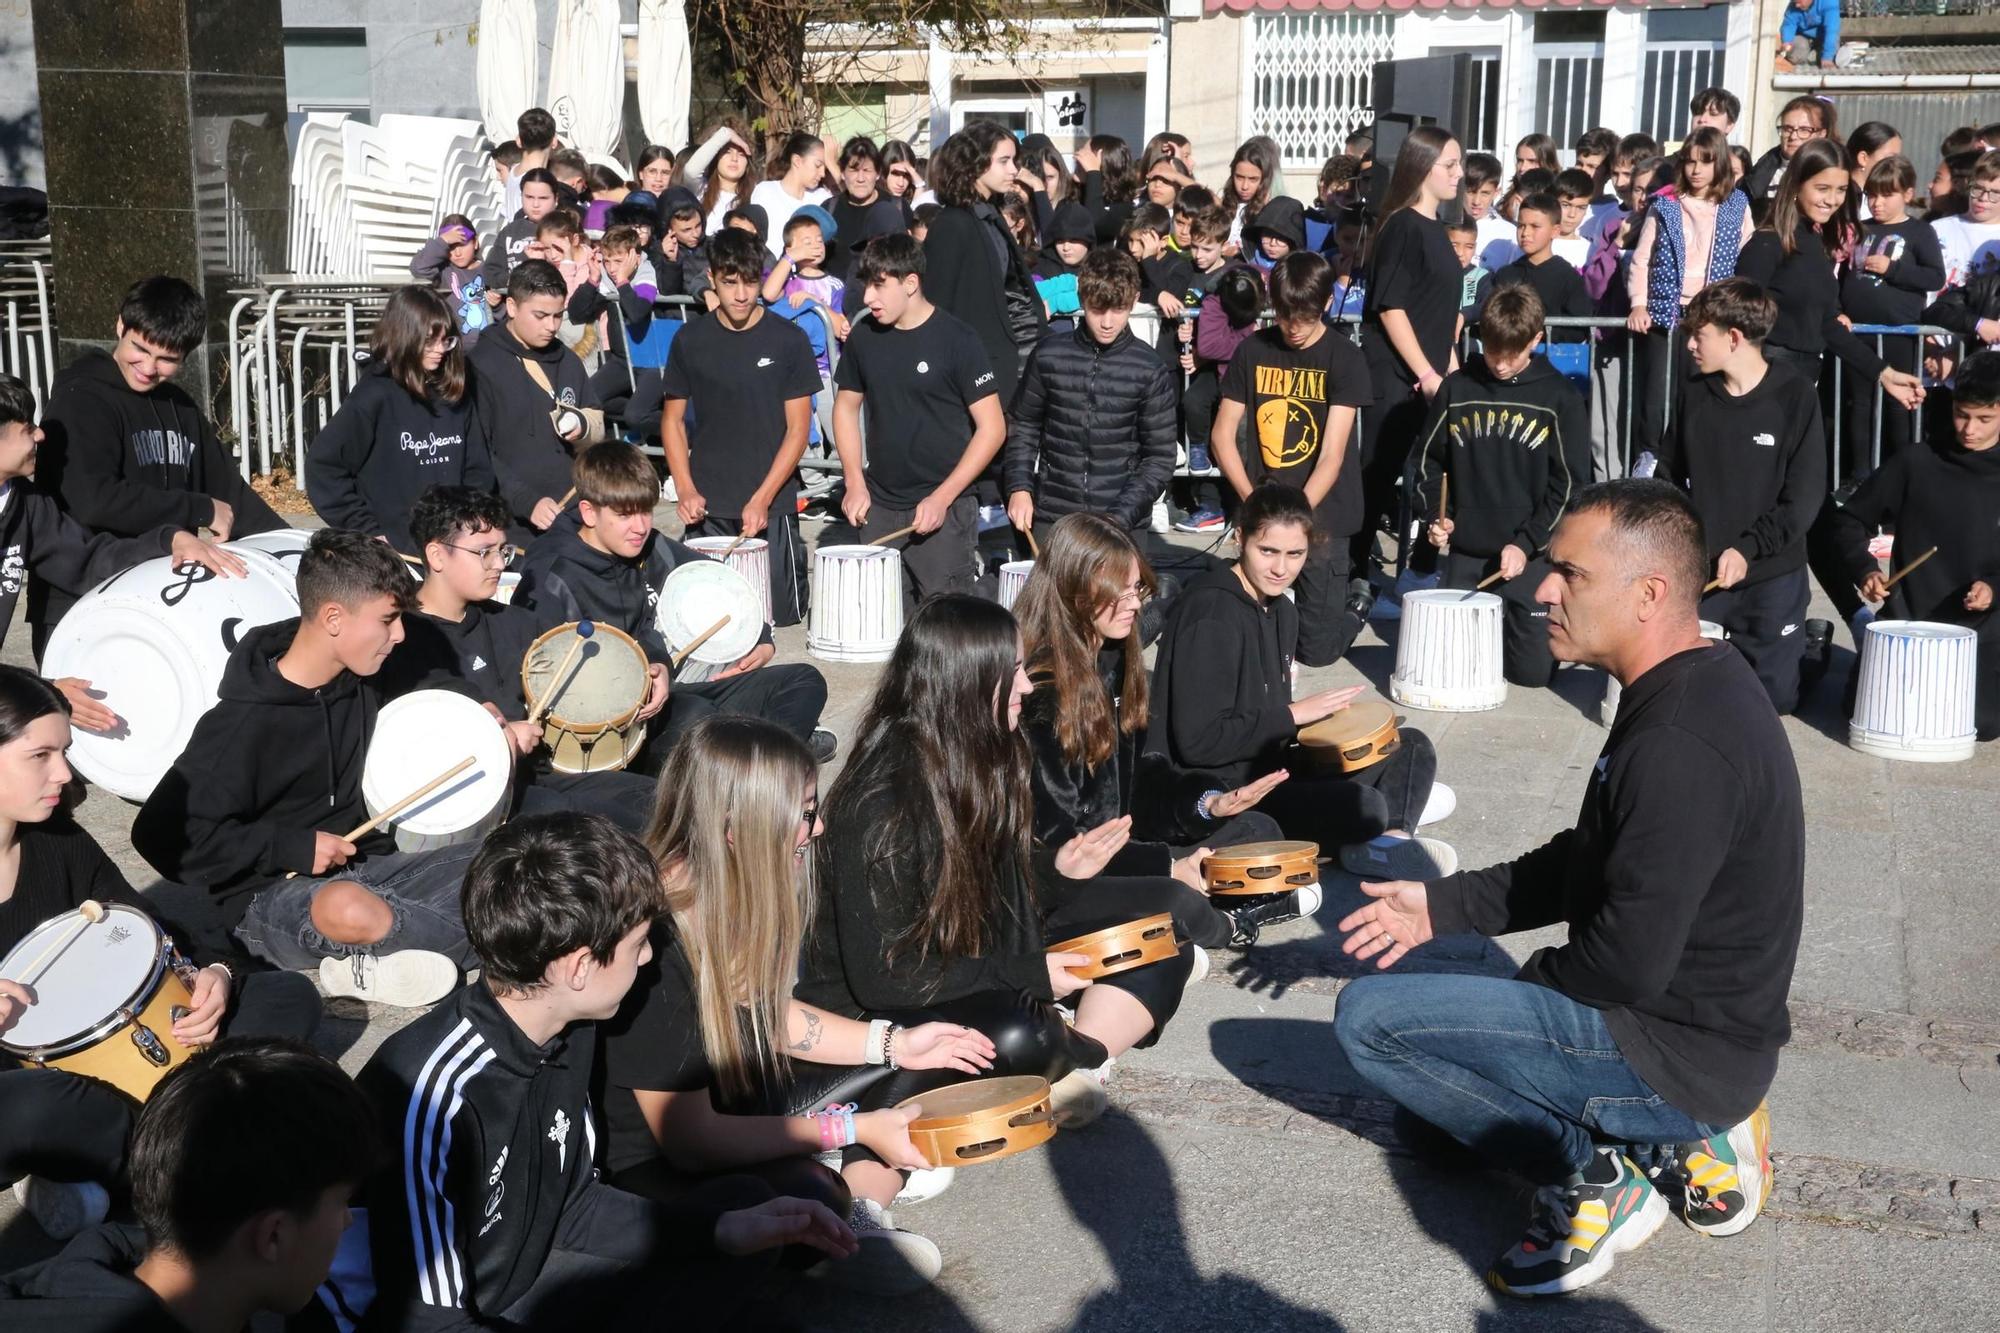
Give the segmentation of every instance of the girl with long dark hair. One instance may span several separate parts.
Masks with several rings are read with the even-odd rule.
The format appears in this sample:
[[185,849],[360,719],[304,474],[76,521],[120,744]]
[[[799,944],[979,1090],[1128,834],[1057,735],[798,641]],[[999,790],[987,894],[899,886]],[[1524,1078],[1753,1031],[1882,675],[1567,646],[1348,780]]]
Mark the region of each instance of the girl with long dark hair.
[[1224,206],[1233,210],[1229,241],[1224,254],[1233,258],[1241,252],[1242,231],[1276,192],[1281,182],[1281,152],[1273,139],[1263,135],[1256,135],[1244,141],[1231,157],[1229,181],[1224,193]]
[[329,525],[384,537],[397,551],[417,556],[408,531],[409,514],[423,491],[434,485],[462,485],[491,491],[497,484],[490,453],[475,408],[475,394],[453,311],[435,290],[411,285],[392,293],[373,332],[367,372],[308,448],[304,484],[316,510]]
[[788,136],[771,163],[767,178],[753,188],[749,202],[764,209],[768,221],[767,246],[775,257],[784,254],[784,227],[798,209],[808,204],[822,205],[832,197],[824,183],[827,173],[824,145],[818,136],[797,130]]
[[1116,242],[1125,221],[1131,216],[1140,180],[1129,145],[1117,135],[1093,135],[1077,152],[1079,200],[1091,215],[1099,244]]
[[[89,901],[134,907],[158,920],[156,908],[133,890],[99,845],[69,815],[64,796],[73,776],[65,757],[71,738],[69,701],[50,683],[20,667],[0,666],[0,957],[12,950],[38,926]],[[15,1184],[14,1194],[49,1235],[62,1240],[105,1218],[113,1194],[124,1190],[126,1148],[139,1104],[108,1082],[56,1069],[19,1067],[0,1055],[0,1185]],[[191,1008],[174,1022],[171,1038],[185,1047],[206,1047],[225,1035],[306,1038],[317,1024],[321,1002],[310,981],[296,973],[254,972],[238,981],[229,966],[218,962],[201,969],[192,984]],[[49,997],[14,981],[0,980],[0,1036],[9,1032]],[[162,923],[185,953],[190,942]]]
[[1876,162],[1902,153],[1903,145],[1900,133],[1894,126],[1878,121],[1867,121],[1856,127],[1847,137],[1846,148],[1852,165],[1851,172],[1850,197],[1855,200],[1857,219],[1862,222],[1871,220],[1868,198],[1865,189],[1868,174]]
[[827,207],[836,225],[836,236],[829,242],[823,268],[849,286],[859,248],[877,237],[907,231],[907,219],[899,203],[883,190],[884,159],[881,152],[869,137],[856,136],[847,140],[840,152],[840,186]]
[[932,180],[941,208],[931,220],[924,241],[926,260],[925,292],[933,304],[969,324],[979,336],[995,373],[995,388],[1004,403],[1010,401],[1027,353],[1046,331],[1046,314],[1031,277],[998,207],[1017,179],[1016,146],[1011,132],[993,121],[972,121],[941,145],[932,164]]
[[[820,910],[809,934],[798,999],[849,1018],[956,1022],[983,1032],[998,1048],[994,1074],[1036,1074],[1057,1083],[1056,1101],[1079,1122],[1101,1111],[1111,1058],[1154,1040],[1175,1012],[1193,964],[1190,945],[1165,960],[1089,983],[1070,971],[1083,956],[1045,952],[1050,943],[1172,910],[1177,885],[1151,878],[1101,878],[1130,835],[1130,817],[1110,821],[1052,848],[1035,845],[1029,747],[1018,720],[1031,689],[1013,616],[990,601],[949,593],[923,604],[906,627],[865,715],[850,758],[823,805],[826,830],[819,847]],[[1056,1009],[1057,1000],[1073,1007],[1074,1023]]]
[[705,220],[705,231],[711,235],[723,227],[726,216],[741,201],[745,203],[753,182],[751,174],[752,150],[743,130],[734,124],[725,122],[713,127],[699,147],[689,152],[681,163],[683,182],[698,195]]

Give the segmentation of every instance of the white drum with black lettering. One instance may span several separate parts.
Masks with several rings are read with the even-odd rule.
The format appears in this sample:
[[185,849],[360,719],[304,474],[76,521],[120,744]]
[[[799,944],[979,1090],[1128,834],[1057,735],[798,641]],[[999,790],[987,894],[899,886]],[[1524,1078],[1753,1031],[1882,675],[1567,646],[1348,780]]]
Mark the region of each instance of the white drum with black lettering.
[[1920,762],[1955,762],[1972,758],[1976,747],[1975,710],[1978,643],[1975,631],[1964,626],[1905,620],[1874,620],[1863,633],[1855,708],[1850,724],[1850,745],[1858,751],[1887,759]]
[[[1600,724],[1609,730],[1614,724],[1622,693],[1622,688],[1617,678],[1607,675],[1607,685],[1600,706]],[[1719,641],[1727,640],[1727,633],[1719,623],[1703,620],[1699,624],[1702,637]]]
[[887,661],[903,629],[901,553],[893,548],[862,545],[820,546],[814,553],[812,594],[807,639],[809,653],[824,660],[858,662]]
[[102,735],[75,729],[69,759],[94,784],[130,801],[143,801],[185,747],[199,718],[214,703],[229,656],[248,630],[299,615],[294,574],[305,544],[286,533],[268,533],[225,545],[247,565],[245,578],[223,578],[198,565],[176,570],[168,556],[146,561],[109,578],[81,598],[53,632],[42,667],[49,678],[76,677],[91,681],[93,691],[122,721],[118,732]]
[[371,817],[417,790],[464,756],[473,756],[475,765],[397,816],[391,825],[399,851],[418,852],[480,839],[499,826],[508,811],[514,765],[512,748],[502,727],[484,707],[462,694],[436,689],[415,691],[397,698],[380,709],[364,760],[362,790]]
[[697,537],[683,541],[688,547],[724,564],[743,576],[758,594],[763,623],[770,623],[772,619],[769,566],[769,543],[763,538]]
[[1503,672],[1503,601],[1492,593],[1430,588],[1404,594],[1391,696],[1396,702],[1423,710],[1453,712],[1487,711],[1502,706],[1508,689]]

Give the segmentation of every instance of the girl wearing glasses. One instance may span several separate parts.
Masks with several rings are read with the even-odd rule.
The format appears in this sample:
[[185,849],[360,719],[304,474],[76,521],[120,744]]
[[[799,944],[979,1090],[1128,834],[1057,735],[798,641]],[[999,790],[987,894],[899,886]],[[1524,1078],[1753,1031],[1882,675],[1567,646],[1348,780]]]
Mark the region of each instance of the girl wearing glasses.
[[1817,138],[1833,138],[1836,133],[1835,109],[1831,103],[1809,95],[1793,97],[1781,108],[1777,125],[1778,143],[1753,164],[1741,187],[1749,198],[1752,216],[1761,224],[1766,221],[1789,163],[1806,143]]
[[416,556],[409,532],[409,514],[422,491],[434,485],[462,485],[491,491],[497,484],[489,449],[474,410],[474,396],[454,314],[441,295],[431,288],[409,286],[392,293],[373,332],[366,373],[308,448],[304,482],[312,504],[328,525],[384,538],[400,553]]

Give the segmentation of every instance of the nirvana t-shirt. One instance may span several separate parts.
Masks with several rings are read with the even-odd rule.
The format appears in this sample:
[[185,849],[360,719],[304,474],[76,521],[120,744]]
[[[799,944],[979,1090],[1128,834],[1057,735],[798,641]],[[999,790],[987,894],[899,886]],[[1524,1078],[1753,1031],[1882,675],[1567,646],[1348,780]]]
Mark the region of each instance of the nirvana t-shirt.
[[[1395,385],[1413,386],[1417,378],[1396,353],[1380,323],[1383,310],[1402,309],[1430,366],[1440,375],[1446,373],[1456,331],[1462,288],[1462,270],[1443,224],[1408,207],[1391,215],[1376,234],[1369,258],[1364,344],[1377,391],[1386,396],[1405,396]],[[1497,267],[1483,254],[1480,261],[1490,269]]]
[[[769,471],[785,436],[786,401],[812,397],[820,383],[810,342],[802,331],[787,321],[761,314],[749,328],[735,332],[713,314],[689,324],[673,341],[663,376],[664,396],[687,400],[690,418],[690,470],[713,517],[735,519]],[[792,513],[796,506],[796,476],[792,477],[771,504],[771,517]]]
[[605,1168],[614,1175],[660,1155],[633,1092],[706,1093],[714,1079],[701,1039],[699,1011],[690,967],[668,922],[658,920],[651,930],[652,960],[640,970],[617,1016],[598,1025],[602,1047],[597,1076],[602,1085],[600,1097],[607,1134]]
[[[1363,407],[1375,401],[1369,365],[1342,329],[1327,327],[1311,346],[1298,350],[1287,345],[1280,329],[1273,327],[1259,331],[1241,345],[1231,362],[1220,392],[1224,398],[1244,404],[1256,450],[1248,469],[1253,479],[1304,487],[1324,448],[1347,446],[1336,480],[1315,513],[1321,528],[1332,536],[1348,536],[1360,530],[1363,515],[1358,442],[1328,439],[1328,422],[1333,406]],[[1455,316],[1458,286],[1449,289]]]
[[866,318],[854,324],[833,378],[837,389],[863,393],[866,418],[867,482],[872,496],[888,509],[914,509],[959,463],[973,432],[969,406],[998,392],[986,349],[968,324],[939,308],[916,328],[904,331]]

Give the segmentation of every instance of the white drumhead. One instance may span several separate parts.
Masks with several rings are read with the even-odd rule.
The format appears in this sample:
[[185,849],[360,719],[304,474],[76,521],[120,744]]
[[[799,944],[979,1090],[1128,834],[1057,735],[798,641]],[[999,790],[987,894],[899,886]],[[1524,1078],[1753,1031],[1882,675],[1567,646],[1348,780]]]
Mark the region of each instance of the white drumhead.
[[[30,986],[38,997],[0,1041],[0,1045],[20,1051],[52,1046],[86,1033],[133,1000],[146,987],[160,959],[162,939],[157,926],[145,914],[126,906],[108,903],[104,920],[88,924],[79,912],[66,913],[36,927],[0,963],[0,976]],[[44,951],[72,933],[76,938],[40,962]]]
[[[577,657],[566,682],[557,693],[551,713],[553,721],[584,725],[607,723],[634,711],[645,699],[649,685],[646,658],[633,641],[599,628]],[[577,638],[574,626],[566,626],[532,651],[523,672],[525,690],[538,707]]]
[[755,589],[743,575],[714,559],[688,562],[671,571],[658,596],[656,622],[670,649],[678,653],[724,616],[730,616],[728,622],[688,655],[690,660],[723,666],[738,661],[755,647],[764,628],[762,605]]
[[384,810],[470,754],[475,765],[395,818],[394,827],[425,836],[454,833],[482,822],[506,797],[512,777],[512,752],[503,729],[483,707],[466,696],[443,690],[419,690],[395,699],[380,710],[364,762],[363,798],[371,814]]
[[900,562],[900,552],[895,548],[859,544],[851,545],[818,546],[815,551],[816,558],[838,560],[883,560],[894,559]]
[[683,544],[720,562],[725,551],[735,554],[752,555],[768,550],[768,542],[761,538],[742,538],[713,536],[688,538],[684,540]]
[[1959,640],[1976,638],[1976,632],[1968,627],[1943,623],[1908,620],[1874,620],[1866,626],[1866,635],[1871,638],[1877,637],[1919,640]]
[[310,546],[312,532],[290,527],[233,539],[226,544],[227,548],[240,553],[243,549],[256,550],[285,562],[295,572],[298,560]]
[[1406,592],[1402,599],[1406,609],[1413,603],[1428,609],[1442,609],[1448,613],[1465,613],[1484,608],[1498,608],[1502,599],[1490,592],[1433,588]]

